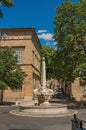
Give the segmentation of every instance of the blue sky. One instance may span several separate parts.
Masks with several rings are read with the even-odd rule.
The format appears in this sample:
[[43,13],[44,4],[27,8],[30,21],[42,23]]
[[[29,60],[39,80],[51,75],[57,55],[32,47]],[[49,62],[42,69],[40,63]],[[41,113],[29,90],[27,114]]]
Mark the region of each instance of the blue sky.
[[[15,4],[15,6],[10,8],[3,7],[0,3],[0,10],[1,8],[4,16],[1,20],[0,18],[0,28],[19,28],[30,27],[34,27],[38,35],[40,41],[43,46],[48,45],[54,47],[55,43],[52,38],[52,37],[54,33],[54,26],[53,21],[54,23],[55,13],[56,7],[60,6],[61,4],[64,0],[13,0]],[[72,0],[72,2],[77,2],[80,0]]]

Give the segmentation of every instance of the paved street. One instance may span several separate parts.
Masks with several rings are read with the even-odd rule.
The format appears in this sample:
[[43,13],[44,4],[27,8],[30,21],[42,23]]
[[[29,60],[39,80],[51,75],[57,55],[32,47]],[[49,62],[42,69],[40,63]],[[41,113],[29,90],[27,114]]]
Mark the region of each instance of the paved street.
[[[18,107],[13,106],[9,107],[10,106],[6,107],[7,106],[3,107],[0,107],[0,130],[71,130],[71,121],[72,117],[71,116],[69,117],[61,117],[51,118],[53,117],[49,118],[39,118],[41,117],[37,118],[23,117],[22,117],[10,115],[9,112],[11,110],[13,110],[17,108]],[[78,117],[84,120],[86,120],[86,113],[84,108],[83,110],[79,110],[79,112]],[[86,122],[84,125],[86,129]]]

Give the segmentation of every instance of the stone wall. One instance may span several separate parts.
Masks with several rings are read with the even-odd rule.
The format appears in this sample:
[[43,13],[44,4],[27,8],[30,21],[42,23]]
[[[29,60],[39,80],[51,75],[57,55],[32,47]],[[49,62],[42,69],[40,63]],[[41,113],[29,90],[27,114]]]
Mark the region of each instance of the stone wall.
[[79,82],[79,78],[75,78],[77,79],[73,82],[75,83],[72,83],[71,88],[72,94],[74,98],[78,101],[80,101],[82,98],[82,87],[81,87]]

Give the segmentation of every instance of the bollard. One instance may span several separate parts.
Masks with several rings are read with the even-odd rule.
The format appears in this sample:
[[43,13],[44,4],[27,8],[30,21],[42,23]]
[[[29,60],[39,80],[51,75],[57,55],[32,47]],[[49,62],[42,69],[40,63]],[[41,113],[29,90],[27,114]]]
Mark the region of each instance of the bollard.
[[79,120],[76,116],[76,114],[74,114],[74,119],[70,120],[72,121],[72,130],[77,130],[75,129],[79,127]]
[[83,124],[81,120],[79,124],[80,125],[80,129],[83,130]]
[[17,99],[16,97],[16,100],[15,105],[19,105],[20,103]]
[[70,130],[75,130],[76,128],[74,119],[70,120],[72,121],[72,129]]

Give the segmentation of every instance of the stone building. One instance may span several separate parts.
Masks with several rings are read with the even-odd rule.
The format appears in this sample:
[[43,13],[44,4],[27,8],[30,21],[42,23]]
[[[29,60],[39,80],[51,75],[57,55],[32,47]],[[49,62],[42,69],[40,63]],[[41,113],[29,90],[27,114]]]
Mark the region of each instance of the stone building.
[[86,101],[86,85],[84,86],[80,86],[80,83],[79,78],[76,78],[74,82],[70,84],[66,84],[68,85],[65,84],[63,87],[66,94],[71,98],[76,100],[77,101]]
[[0,45],[1,47],[8,46],[13,48],[18,59],[18,63],[21,67],[23,70],[28,76],[25,78],[24,83],[21,90],[17,90],[13,91],[8,88],[4,93],[4,98],[5,100],[14,99],[28,99],[33,97],[33,89],[37,87],[39,85],[40,81],[40,63],[41,59],[40,55],[41,45],[34,28],[9,28],[5,29],[0,29]]

